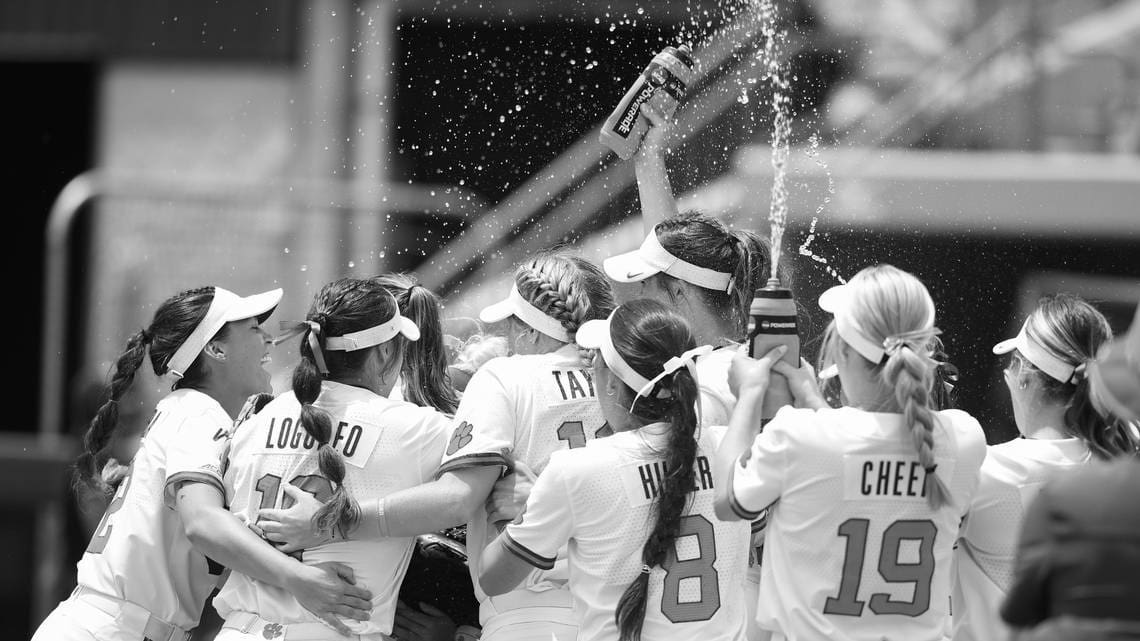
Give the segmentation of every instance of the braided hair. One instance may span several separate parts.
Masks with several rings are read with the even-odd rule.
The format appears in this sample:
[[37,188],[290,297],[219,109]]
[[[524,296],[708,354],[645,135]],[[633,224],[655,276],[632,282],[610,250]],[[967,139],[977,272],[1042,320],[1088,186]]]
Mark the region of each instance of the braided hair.
[[560,322],[572,338],[581,325],[590,320],[606,318],[615,306],[613,291],[608,280],[601,269],[586,259],[571,254],[554,252],[536,255],[520,265],[515,271],[515,284],[521,296],[542,312]]
[[[181,292],[167,299],[157,308],[149,325],[130,336],[124,350],[116,360],[112,377],[105,390],[106,400],[98,409],[83,436],[83,449],[75,462],[73,482],[76,490],[87,488],[108,495],[113,493],[125,475],[123,466],[111,458],[110,451],[114,435],[119,425],[119,402],[131,387],[136,373],[148,354],[154,374],[161,376],[166,373],[169,361],[206,315],[213,300],[214,287],[201,287]],[[174,383],[173,389],[196,388],[202,383],[205,372],[200,354],[181,378]],[[224,338],[229,329],[226,324],[214,338]]]

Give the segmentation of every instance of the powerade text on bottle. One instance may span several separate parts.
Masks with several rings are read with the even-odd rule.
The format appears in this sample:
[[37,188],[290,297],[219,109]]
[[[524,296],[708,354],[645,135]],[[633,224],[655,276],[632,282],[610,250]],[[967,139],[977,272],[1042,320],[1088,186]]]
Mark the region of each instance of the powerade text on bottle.
[[[748,334],[750,353],[753,358],[760,358],[779,345],[786,345],[788,349],[781,359],[794,367],[800,366],[800,346],[795,302],[789,289],[781,287],[778,280],[770,279],[764,288],[756,290],[751,304]],[[762,421],[767,423],[781,406],[793,404],[793,400],[787,381],[783,376],[772,374],[762,405]]]
[[615,152],[621,159],[629,159],[636,152],[650,124],[641,113],[641,105],[648,104],[664,117],[671,117],[683,97],[691,77],[694,64],[690,47],[684,43],[676,47],[668,46],[655,56],[604,123],[600,133],[600,141]]

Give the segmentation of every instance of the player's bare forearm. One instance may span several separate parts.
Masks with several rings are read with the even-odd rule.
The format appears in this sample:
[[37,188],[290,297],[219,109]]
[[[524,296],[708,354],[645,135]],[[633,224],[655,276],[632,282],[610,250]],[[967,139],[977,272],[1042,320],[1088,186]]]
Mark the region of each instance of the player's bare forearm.
[[660,222],[677,214],[678,210],[669,179],[663,149],[657,149],[636,155],[635,167],[644,232],[648,234]]
[[486,594],[493,596],[503,594],[518,586],[535,568],[508,550],[502,543],[504,534],[500,535],[485,548],[483,555],[483,568],[479,578],[480,586]]
[[224,507],[221,494],[214,488],[204,483],[188,483],[181,484],[176,493],[176,508],[180,514],[187,537],[198,550],[214,561],[254,579],[288,589],[304,568],[300,562],[279,552],[244,525],[238,518]]
[[761,421],[761,406],[766,388],[750,387],[741,390],[735,407],[730,418],[728,428],[716,452],[714,459],[714,473],[717,480],[715,491],[715,511],[718,518],[725,521],[742,520],[732,508],[733,476],[736,463],[749,450],[760,431]]
[[488,498],[501,470],[497,465],[467,468],[446,472],[437,480],[391,494],[379,499],[361,501],[362,512],[359,524],[349,535],[350,539],[367,540],[385,537],[416,536],[467,523]]

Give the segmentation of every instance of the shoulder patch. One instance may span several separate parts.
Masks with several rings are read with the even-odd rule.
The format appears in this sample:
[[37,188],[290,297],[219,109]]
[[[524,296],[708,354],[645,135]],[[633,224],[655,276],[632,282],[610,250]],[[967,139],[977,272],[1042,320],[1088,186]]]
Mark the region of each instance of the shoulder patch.
[[446,450],[445,454],[449,456],[453,454],[471,442],[472,438],[471,433],[473,429],[473,425],[466,421],[462,421],[456,428],[453,433]]

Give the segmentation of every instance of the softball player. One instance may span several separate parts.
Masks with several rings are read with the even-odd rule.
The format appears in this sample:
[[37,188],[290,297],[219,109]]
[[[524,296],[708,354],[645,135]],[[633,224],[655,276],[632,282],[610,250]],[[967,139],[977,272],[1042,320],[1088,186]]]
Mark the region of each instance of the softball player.
[[[376,280],[344,278],[326,285],[317,295],[304,323],[295,324],[304,335],[291,392],[280,395],[250,420],[242,424],[233,437],[225,480],[231,493],[231,509],[249,522],[256,521],[258,509],[285,504],[302,491],[324,503],[315,520],[332,532],[353,527],[359,511],[352,496],[382,495],[425,482],[436,468],[449,432],[449,418],[433,409],[386,399],[402,369],[403,340],[418,340],[417,326],[401,315],[395,298]],[[292,592],[234,571],[213,602],[224,622],[217,640],[310,639],[344,638],[300,605]],[[304,551],[305,564],[340,563],[350,568],[357,582],[371,589],[370,620],[344,622],[356,638],[379,640],[391,633],[397,594],[413,548],[412,536],[374,541],[336,541]]]
[[717,510],[722,518],[752,518],[767,507],[768,519],[756,612],[759,627],[773,631],[773,639],[863,641],[884,640],[936,641],[948,636],[952,550],[961,520],[975,492],[985,449],[984,433],[974,418],[959,410],[932,411],[931,394],[935,363],[929,356],[935,321],[934,305],[924,286],[914,276],[886,264],[861,270],[848,284],[829,289],[820,299],[820,306],[835,315],[824,339],[821,365],[836,364],[846,406],[827,408],[817,390],[810,365],[797,369],[776,363],[802,408],[783,407],[758,435],[760,405],[768,382],[770,358],[755,361],[740,352],[729,376],[739,399],[726,436],[716,454],[716,468],[729,482],[717,487]]
[[714,487],[718,481],[709,462],[716,448],[715,427],[698,431],[696,358],[712,349],[708,346],[697,347],[685,319],[655,300],[639,300],[620,306],[608,320],[589,322],[577,332],[580,345],[599,349],[594,378],[604,414],[616,433],[610,438],[592,441],[585,448],[556,452],[534,486],[521,521],[512,522],[487,550],[481,578],[483,589],[492,594],[506,593],[535,569],[549,569],[567,547],[570,588],[582,624],[578,639],[745,639],[747,609],[741,589],[747,565],[750,530],[749,523],[719,521],[714,515]]
[[[506,322],[510,356],[492,359],[478,369],[466,387],[435,482],[362,505],[364,521],[349,537],[358,538],[416,535],[467,522],[468,565],[476,583],[483,549],[498,531],[484,507],[496,481],[518,460],[540,474],[553,451],[583,447],[590,440],[610,433],[596,400],[596,385],[573,340],[578,327],[590,319],[603,318],[613,307],[611,290],[601,270],[575,255],[541,254],[518,267],[509,297],[483,310],[480,318],[487,323]],[[490,599],[477,588],[483,641],[501,639],[574,640],[578,622],[565,582],[565,573],[536,574],[513,593]],[[271,540],[289,543],[287,549],[307,547],[315,541],[309,522],[311,505],[294,510],[265,512],[260,523]]]
[[956,574],[952,597],[954,640],[984,641],[1010,634],[998,611],[1012,581],[1019,530],[1026,510],[1046,480],[1082,467],[1094,458],[1105,459],[1137,451],[1134,437],[1122,421],[1095,408],[1084,371],[1101,346],[1113,338],[1107,318],[1078,296],[1062,295],[1043,298],[1014,338],[997,343],[992,351],[1010,356],[1004,375],[1021,438],[989,447],[981,472],[980,485],[964,521],[955,555]]
[[[220,463],[233,420],[249,395],[269,391],[267,340],[259,325],[275,310],[283,292],[276,290],[244,298],[216,286],[185,291],[164,301],[149,326],[132,336],[117,362],[108,400],[99,410],[84,437],[84,451],[77,462],[78,481],[108,490],[117,483],[113,497],[78,566],[78,587],[46,618],[33,637],[36,641],[105,640],[182,640],[197,625],[206,601],[219,582],[224,566],[237,568],[298,591],[307,606],[321,612],[332,611],[338,600],[356,606],[366,594],[319,569],[309,568],[273,550],[224,509]],[[118,423],[118,404],[148,353],[155,374],[174,376],[173,391],[159,402],[134,459],[124,468],[107,461],[106,448]],[[101,472],[123,468],[125,476],[106,480]],[[363,612],[344,606],[342,613],[363,616]]]
[[[679,214],[670,184],[665,161],[666,141],[671,124],[649,107],[641,109],[652,124],[634,158],[645,237],[639,249],[603,261],[607,276],[620,284],[616,289],[624,299],[646,297],[657,299],[680,312],[694,329],[698,343],[712,345],[714,350],[696,361],[701,397],[701,424],[726,426],[737,399],[728,386],[728,371],[737,346],[746,339],[752,293],[764,284],[771,271],[771,251],[767,240],[747,230],[731,230],[715,218],[696,213]],[[763,518],[755,523],[756,535],[745,589],[755,598],[760,578],[759,553],[763,544]],[[791,273],[781,264],[780,279],[785,286],[791,287]],[[757,641],[764,637],[762,632],[753,628],[749,637]]]

